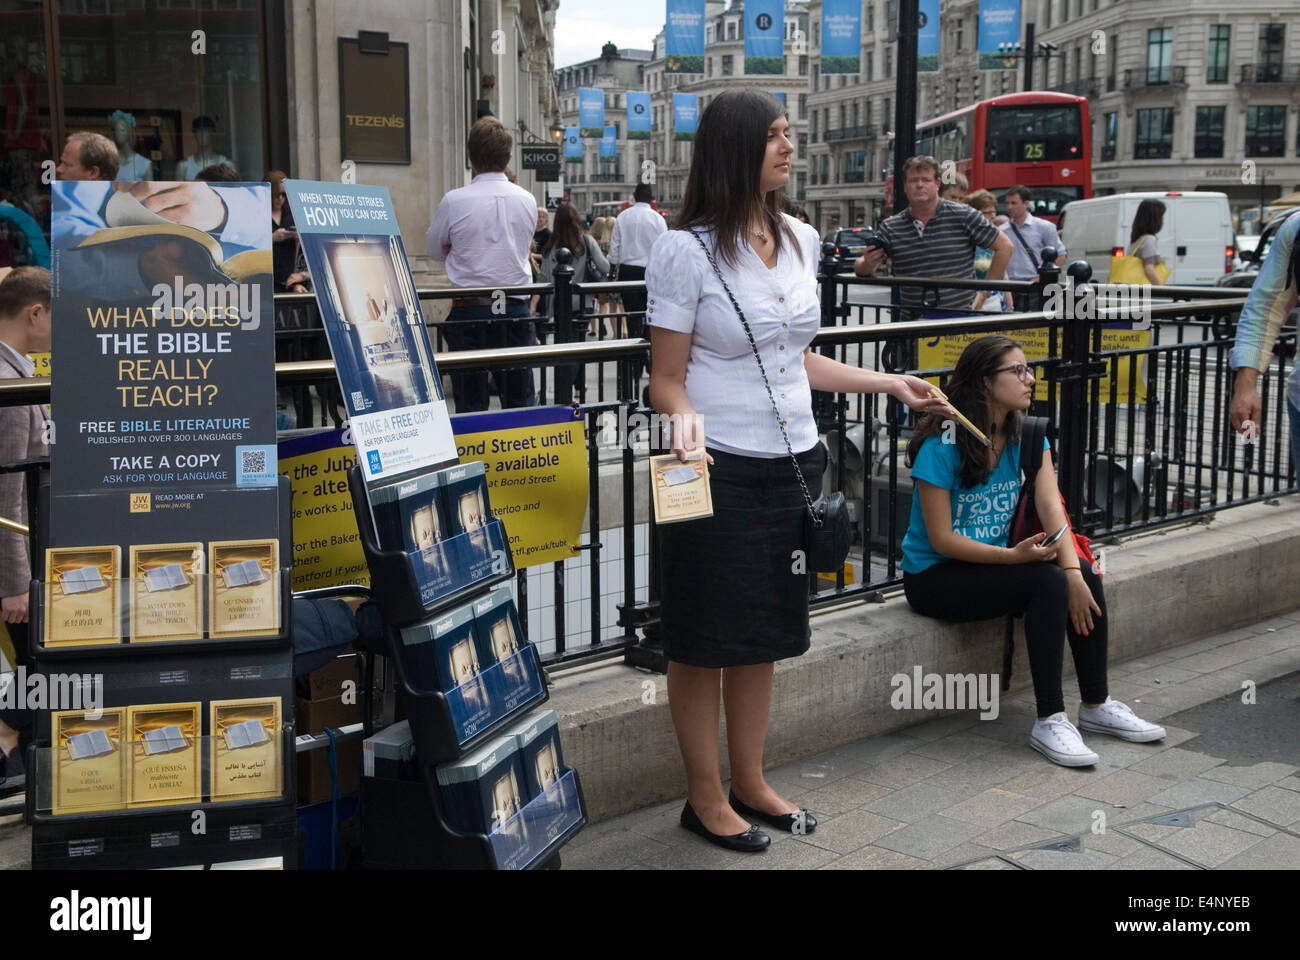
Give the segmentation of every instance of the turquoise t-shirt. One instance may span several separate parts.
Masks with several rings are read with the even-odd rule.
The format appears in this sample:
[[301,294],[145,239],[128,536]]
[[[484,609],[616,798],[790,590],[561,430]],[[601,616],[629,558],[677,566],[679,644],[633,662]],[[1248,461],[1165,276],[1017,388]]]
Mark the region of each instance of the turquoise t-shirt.
[[[983,485],[966,488],[960,486],[960,447],[955,443],[944,443],[939,435],[925,439],[912,468],[912,477],[949,491],[952,508],[952,528],[955,533],[983,543],[1005,546],[1021,485],[1020,470],[1020,443],[1012,444],[1005,448],[997,465]],[[952,558],[936,552],[929,541],[922,510],[919,487],[914,487],[909,525],[903,540],[903,572],[918,574],[936,563],[951,562]],[[1044,438],[1044,451],[1050,450],[1050,444]]]

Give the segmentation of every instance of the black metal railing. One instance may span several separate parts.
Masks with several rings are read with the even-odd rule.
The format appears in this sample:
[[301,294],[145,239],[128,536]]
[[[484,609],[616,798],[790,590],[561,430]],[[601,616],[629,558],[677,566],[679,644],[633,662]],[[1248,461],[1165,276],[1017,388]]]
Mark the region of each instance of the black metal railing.
[[1079,78],[1074,80],[1062,82],[1051,86],[1051,90],[1073,95],[1094,98],[1098,96],[1100,84],[1097,78]]
[[[1286,431],[1285,384],[1297,343],[1293,326],[1285,327],[1260,383],[1265,413],[1256,443],[1245,447],[1228,422],[1233,377],[1227,361],[1245,290],[1162,286],[1152,301],[1111,299],[1117,288],[1086,283],[1090,270],[1072,264],[1070,284],[1046,256],[1038,280],[1023,282],[894,277],[865,279],[821,270],[821,328],[812,348],[857,366],[936,377],[944,385],[955,349],[943,353],[940,338],[1018,330],[1042,387],[1034,411],[1051,417],[1056,429],[1060,484],[1076,529],[1101,539],[1199,519],[1232,505],[1270,500],[1297,489]],[[580,412],[586,426],[589,491],[587,532],[573,559],[518,572],[519,609],[551,664],[621,655],[642,666],[663,667],[657,641],[656,545],[642,460],[659,449],[636,375],[650,353],[645,339],[621,336],[620,323],[630,321],[633,334],[643,316],[608,299],[644,291],[643,283],[576,283],[563,254],[552,283],[494,290],[419,290],[425,305],[472,296],[549,294],[552,309],[533,318],[540,343],[520,349],[444,351],[446,319],[428,318],[440,374],[523,368],[540,371],[539,396],[567,406],[572,400],[572,367],[581,363],[595,388]],[[834,395],[816,392],[813,409],[831,452],[830,483],[856,503],[858,543],[850,577],[820,578],[811,583],[813,608],[876,597],[901,583],[900,548],[911,501],[910,477],[900,446],[910,433],[912,414],[884,395]],[[277,386],[294,400],[300,428],[339,425],[343,412],[312,294],[276,297]],[[982,315],[935,310],[940,290],[1010,292],[1018,312]],[[49,380],[0,381],[0,405],[49,402]],[[1114,344],[1102,326],[1123,319],[1135,302],[1150,330]],[[611,312],[587,314],[587,306],[603,294]],[[503,317],[473,323],[517,322]],[[584,309],[571,309],[574,294]]]
[[1285,63],[1276,61],[1261,63],[1247,63],[1241,65],[1239,85],[1283,84],[1288,85],[1300,85],[1300,62]]
[[1123,85],[1125,89],[1136,89],[1166,87],[1186,87],[1186,67],[1182,65],[1163,65],[1161,66],[1149,66],[1144,69],[1124,70]]
[[868,125],[856,125],[833,129],[826,129],[824,138],[826,142],[831,142],[861,139],[866,139],[871,136],[872,127]]

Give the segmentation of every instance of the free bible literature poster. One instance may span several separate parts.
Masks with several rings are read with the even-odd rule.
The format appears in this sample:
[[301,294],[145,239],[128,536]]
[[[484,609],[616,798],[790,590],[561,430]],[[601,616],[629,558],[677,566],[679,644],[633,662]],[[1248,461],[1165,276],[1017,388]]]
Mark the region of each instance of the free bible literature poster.
[[336,367],[360,463],[367,485],[428,467],[456,463],[457,453],[438,371],[387,188],[361,185],[286,180],[284,185],[310,271],[322,319]]
[[58,547],[118,543],[125,559],[132,545],[266,537],[278,530],[270,187],[265,183],[54,182],[53,190],[53,354],[58,354],[58,376],[52,380],[52,409],[57,410],[52,457],[51,545]]

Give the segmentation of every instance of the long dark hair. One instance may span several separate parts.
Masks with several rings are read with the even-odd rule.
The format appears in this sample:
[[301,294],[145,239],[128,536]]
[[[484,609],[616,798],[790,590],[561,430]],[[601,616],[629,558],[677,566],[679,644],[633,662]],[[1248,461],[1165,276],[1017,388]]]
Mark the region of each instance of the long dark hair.
[[[983,430],[991,425],[991,403],[986,378],[996,377],[1008,351],[1024,347],[1020,342],[1002,335],[989,335],[975,340],[963,350],[946,388],[949,404]],[[960,478],[962,488],[985,484],[991,471],[988,465],[987,448],[964,428],[954,424],[950,429],[961,454]],[[906,452],[906,461],[909,467],[914,463],[924,441],[931,436],[940,436],[945,430],[946,415],[928,413],[921,416]],[[1008,445],[1018,439],[1023,422],[1023,414],[1014,410],[1008,412],[1004,421],[999,426]]]
[[567,247],[574,259],[585,255],[586,245],[581,217],[577,209],[572,203],[560,203],[556,210],[551,234],[542,252],[543,256],[558,247]]
[[1162,228],[1165,205],[1159,200],[1149,198],[1141,201],[1135,215],[1130,236],[1130,243],[1135,243],[1141,236],[1158,234]]
[[779,100],[769,94],[748,90],[727,90],[713,98],[701,116],[695,138],[691,165],[675,229],[705,226],[714,230],[716,248],[722,259],[734,266],[738,261],[740,249],[737,238],[747,232],[752,221],[758,219],[769,229],[777,252],[786,239],[802,259],[794,233],[781,215],[785,193],[779,189],[760,196],[760,176],[766,154],[768,128],[785,112]]

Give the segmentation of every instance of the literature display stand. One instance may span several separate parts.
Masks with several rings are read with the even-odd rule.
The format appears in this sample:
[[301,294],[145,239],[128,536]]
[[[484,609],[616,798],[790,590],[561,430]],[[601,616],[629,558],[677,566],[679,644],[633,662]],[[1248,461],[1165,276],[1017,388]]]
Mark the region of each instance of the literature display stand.
[[421,588],[420,552],[381,549],[360,469],[354,466],[349,477],[359,531],[404,700],[420,781],[363,777],[364,860],[372,867],[442,867],[464,869],[526,869],[556,865],[559,848],[585,824],[585,804],[576,770],[555,770],[555,779],[525,802],[516,794],[512,805],[493,818],[493,829],[478,831],[457,826],[457,811],[439,777],[448,765],[502,742],[498,736],[550,697],[535,646],[519,636],[516,649],[482,669],[473,668],[461,683],[440,689],[428,680],[439,672],[424,647],[436,649],[445,633],[453,665],[457,626],[470,638],[476,628],[472,613],[490,604],[494,586],[509,582],[514,576],[513,558],[498,519],[490,518],[483,529],[501,532],[490,535],[494,562],[485,575],[469,584],[462,574],[451,578],[445,593],[432,596]]
[[[51,485],[38,491],[28,639],[35,678],[49,695],[27,699],[35,723],[27,757],[27,817],[32,826],[32,863],[39,868],[282,868],[296,866],[293,662],[290,569],[293,559],[289,481],[278,472],[275,415],[273,266],[269,183],[153,184],[150,189],[199,189],[202,200],[156,213],[119,182],[57,181],[51,185],[51,310],[62,318],[52,329],[51,409],[58,411],[61,437],[51,445]],[[202,210],[224,208],[220,230]]]
[[[482,462],[462,463],[418,296],[388,190],[377,186],[286,180],[284,186],[313,282],[357,453],[348,481],[360,538],[407,712],[409,734],[393,726],[362,743],[367,766],[362,788],[363,860],[371,866],[523,869],[555,862],[557,849],[586,822],[577,775],[563,767],[552,713],[543,734],[517,727],[525,712],[548,699],[546,680],[534,647],[524,637],[510,591],[491,589],[511,579],[515,568],[505,528],[491,512],[487,477]],[[528,770],[521,759],[530,735],[541,737]],[[419,777],[402,779],[412,752]],[[381,747],[398,755],[378,757]],[[422,780],[423,796],[411,787]]]
[[[277,571],[278,626],[274,635],[202,637],[194,640],[140,642],[122,630],[123,643],[59,646],[42,644],[48,585],[38,580],[31,585],[31,654],[38,671],[48,677],[96,678],[101,694],[81,711],[38,711],[36,721],[37,738],[28,751],[27,817],[33,831],[33,868],[289,868],[296,864],[293,655],[289,569],[282,561]],[[279,558],[292,557],[288,480],[281,478]],[[48,531],[49,490],[41,489],[39,530]],[[122,578],[121,597],[129,594],[131,578]],[[46,543],[36,542],[36,557],[45,555]],[[152,789],[157,800],[141,795]]]

